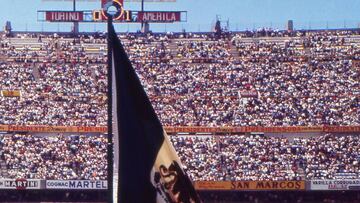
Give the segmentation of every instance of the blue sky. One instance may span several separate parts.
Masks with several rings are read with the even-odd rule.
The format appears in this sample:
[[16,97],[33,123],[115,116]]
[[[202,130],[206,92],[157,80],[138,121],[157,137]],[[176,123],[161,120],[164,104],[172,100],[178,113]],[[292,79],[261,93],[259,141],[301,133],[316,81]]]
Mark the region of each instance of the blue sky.
[[[177,3],[148,3],[144,6],[146,10],[181,10],[188,11],[188,21],[185,23],[164,24],[150,25],[154,31],[180,31],[184,29],[188,31],[210,31],[215,21],[217,15],[219,15],[223,21],[229,20],[229,25],[231,30],[240,30],[251,29],[262,27],[268,27],[284,29],[287,20],[292,19],[296,29],[337,28],[341,28],[345,27],[350,28],[358,27],[360,22],[360,0],[257,0],[177,0]],[[37,10],[72,10],[72,2],[63,1],[59,2],[53,2],[38,0],[0,0],[0,25],[3,26],[7,20],[11,21],[14,30],[29,31],[70,31],[70,24],[66,23],[47,23],[37,22]],[[101,31],[105,29],[105,25],[100,23],[85,23],[80,26],[81,31]],[[77,7],[78,10],[88,10],[99,9],[100,5],[100,0],[97,2],[78,2]],[[140,28],[139,24],[124,24],[116,26],[118,31],[135,31]],[[140,3],[125,3],[124,8],[130,10],[140,10]]]

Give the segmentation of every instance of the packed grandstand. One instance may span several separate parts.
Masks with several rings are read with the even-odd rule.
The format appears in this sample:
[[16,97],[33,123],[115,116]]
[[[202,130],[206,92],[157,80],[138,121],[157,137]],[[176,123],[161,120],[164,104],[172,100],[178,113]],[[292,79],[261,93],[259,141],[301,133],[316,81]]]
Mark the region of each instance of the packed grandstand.
[[[209,33],[175,33],[153,34],[128,33],[119,35],[163,125],[170,127],[220,127],[275,126],[280,127],[339,126],[352,127],[360,125],[360,73],[359,69],[360,55],[360,39],[358,30],[316,31],[297,31],[293,32],[260,30],[255,32],[226,33],[220,36]],[[0,39],[0,126],[107,126],[107,102],[106,37],[101,34],[84,35],[76,37],[56,34],[21,33],[11,37],[2,35]],[[192,181],[286,181],[349,179],[360,179],[360,151],[359,132],[335,132],[303,133],[299,136],[287,135],[271,136],[260,133],[230,133],[216,132],[205,134],[174,134],[170,137]],[[32,132],[5,132],[0,135],[0,178],[18,179],[79,180],[107,180],[106,152],[106,135],[90,133],[59,133],[43,134]]]
[[[171,140],[180,156],[191,179],[196,181],[285,181],[331,179],[359,179],[360,144],[358,135],[354,134],[343,136],[338,136],[328,134],[319,137],[303,138],[266,137],[259,135],[197,136],[171,136]],[[2,163],[1,178],[16,178],[62,180],[107,180],[106,149],[106,136],[67,135],[49,136],[17,135],[2,135],[0,145],[2,150],[1,155]]]

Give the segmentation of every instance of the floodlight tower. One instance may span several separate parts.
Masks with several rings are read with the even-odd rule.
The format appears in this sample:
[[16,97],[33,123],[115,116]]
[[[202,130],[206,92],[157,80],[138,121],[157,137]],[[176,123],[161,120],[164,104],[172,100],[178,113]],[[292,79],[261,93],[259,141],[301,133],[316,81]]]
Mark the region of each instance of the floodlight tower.
[[[141,12],[144,12],[144,0],[142,0],[141,3]],[[141,24],[141,30],[145,29],[144,28],[144,22],[142,19]]]
[[[145,23],[143,19],[141,21],[141,32],[143,33],[147,33],[149,30],[149,23],[145,21]],[[141,12],[144,13],[144,4],[145,0],[141,0]]]
[[[73,31],[76,35],[79,31],[79,22],[75,21],[73,23]],[[76,0],[73,0],[73,10],[75,13],[76,9]]]

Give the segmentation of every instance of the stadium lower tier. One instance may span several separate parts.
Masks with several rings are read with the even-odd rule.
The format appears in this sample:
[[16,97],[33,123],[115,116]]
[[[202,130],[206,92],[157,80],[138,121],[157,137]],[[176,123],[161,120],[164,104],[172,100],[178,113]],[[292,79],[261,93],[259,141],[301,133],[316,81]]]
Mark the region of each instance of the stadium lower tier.
[[[293,137],[254,135],[250,134],[244,135],[170,136],[170,139],[182,161],[186,172],[193,181],[287,181],[316,180],[359,179],[360,163],[360,149],[359,134],[354,133],[345,135],[333,134],[326,134],[317,136],[303,135],[299,137]],[[106,135],[82,134],[67,135],[60,134],[54,135],[29,133],[31,134],[0,134],[0,179],[22,179],[71,180],[107,180],[107,170],[106,147],[107,139]]]

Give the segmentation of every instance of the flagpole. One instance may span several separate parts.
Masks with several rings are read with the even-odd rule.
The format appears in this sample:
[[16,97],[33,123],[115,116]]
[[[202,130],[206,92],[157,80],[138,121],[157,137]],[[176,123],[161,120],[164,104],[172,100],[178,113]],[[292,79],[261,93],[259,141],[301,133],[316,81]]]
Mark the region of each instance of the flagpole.
[[[113,193],[108,202],[117,203],[145,203],[168,202],[176,202],[170,197],[176,197],[182,202],[191,203],[189,202],[200,203],[201,202],[190,180],[182,168],[181,162],[172,146],[140,81],[129,59],[125,50],[115,32],[111,18],[108,22],[108,63],[109,67],[108,74],[109,81],[108,87],[109,115],[108,121],[109,123],[109,148],[108,152],[109,170],[109,193]],[[163,170],[175,172],[174,180],[171,184],[171,187],[176,189],[166,189],[167,175],[162,173]]]
[[113,143],[112,114],[112,61],[112,45],[110,42],[110,38],[109,34],[110,26],[112,26],[112,16],[108,14],[107,29],[108,27],[107,44],[107,58],[108,62],[107,66],[108,86],[107,96],[108,106],[108,120],[107,127],[108,125],[108,130],[107,135],[108,133],[107,160],[107,170],[108,174],[107,178],[108,184],[108,202],[113,203],[113,190],[114,192],[113,185],[113,170],[114,164],[113,160],[114,156],[113,151]]

